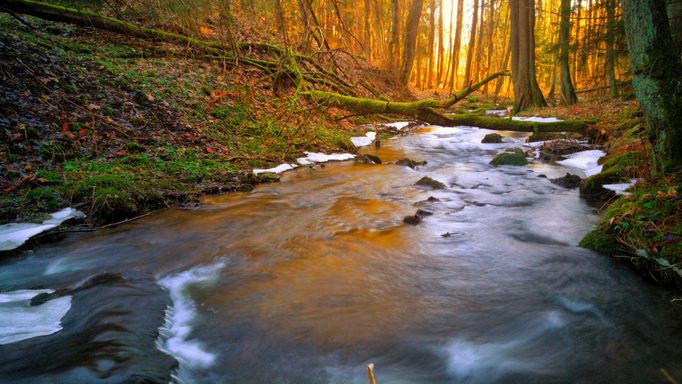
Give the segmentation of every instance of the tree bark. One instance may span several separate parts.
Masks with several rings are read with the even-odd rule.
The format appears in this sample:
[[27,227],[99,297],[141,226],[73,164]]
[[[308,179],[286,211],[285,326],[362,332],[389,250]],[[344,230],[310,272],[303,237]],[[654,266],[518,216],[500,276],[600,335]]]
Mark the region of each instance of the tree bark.
[[440,86],[442,83],[443,72],[444,66],[444,27],[443,16],[444,8],[443,4],[444,0],[439,0],[439,15],[438,22],[439,26],[438,43],[438,55],[437,80],[437,84]]
[[535,12],[533,0],[510,0],[510,21],[511,27],[510,40],[512,64],[512,80],[513,84],[515,105],[514,110],[517,111],[533,106],[546,106],[546,102],[539,88],[535,74],[535,55],[534,50],[535,46],[534,37]]
[[399,16],[400,16],[399,0],[392,0],[392,12],[391,35],[389,45],[389,63],[393,69],[400,68],[400,63],[396,59],[400,57],[399,46],[400,20]]
[[406,33],[404,41],[400,81],[403,86],[407,86],[413,68],[415,55],[415,49],[417,37],[419,22],[422,10],[423,0],[413,0],[409,12],[406,27]]
[[643,109],[649,132],[649,138],[653,147],[655,169],[662,174],[679,171],[682,166],[682,87],[682,64],[675,48],[667,18],[665,0],[623,0],[623,19],[630,53],[635,93]]
[[435,0],[431,0],[429,7],[429,24],[428,49],[428,61],[426,73],[427,83],[427,88],[430,89],[433,87],[432,79],[433,80],[434,59],[435,31],[435,14],[436,2]]
[[474,58],[474,51],[476,43],[476,31],[478,19],[478,12],[479,4],[478,0],[474,0],[472,23],[470,33],[470,37],[467,55],[466,65],[465,69],[464,86],[468,86],[471,80],[472,63]]
[[617,97],[618,93],[617,82],[615,72],[615,62],[616,58],[615,51],[616,17],[615,19],[616,4],[615,0],[606,0],[607,24],[606,45],[607,43],[606,56],[606,71],[608,75],[609,86],[612,97]]
[[577,101],[577,97],[573,86],[569,64],[570,38],[570,26],[571,4],[571,0],[561,0],[561,5],[559,44],[560,87],[560,105],[574,105]]
[[463,0],[458,0],[455,36],[451,54],[452,55],[451,72],[450,92],[452,92],[457,86],[459,62],[460,60],[460,54],[461,36],[463,17]]

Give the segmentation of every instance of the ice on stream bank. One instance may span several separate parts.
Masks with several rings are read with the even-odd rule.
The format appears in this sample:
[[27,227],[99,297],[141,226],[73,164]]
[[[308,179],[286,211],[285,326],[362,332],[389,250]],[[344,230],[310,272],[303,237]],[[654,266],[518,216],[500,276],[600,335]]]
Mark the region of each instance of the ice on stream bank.
[[395,122],[384,124],[383,125],[383,126],[393,128],[399,131],[403,129],[409,125],[411,123],[407,121],[403,121],[401,122]]
[[197,266],[185,271],[169,275],[158,280],[158,284],[168,290],[173,305],[167,309],[165,323],[159,330],[160,337],[157,341],[157,347],[177,359],[180,365],[178,375],[185,375],[184,368],[205,368],[210,366],[214,363],[216,355],[207,350],[202,342],[191,337],[197,314],[196,305],[188,291],[191,286],[211,284],[217,280],[220,270],[226,266],[222,261],[214,264]]
[[613,191],[618,195],[630,195],[631,193],[625,191],[637,183],[637,179],[630,179],[630,183],[626,183],[606,184],[602,185],[603,188]]
[[598,164],[598,159],[606,155],[602,150],[588,150],[566,155],[567,159],[559,161],[556,163],[582,170],[587,177],[600,173],[603,166]]
[[305,151],[306,157],[302,158],[298,158],[297,161],[300,165],[307,165],[315,163],[325,162],[332,161],[340,161],[347,160],[355,158],[355,155],[347,153],[336,153],[328,154],[313,152],[309,152]]
[[548,117],[528,116],[515,116],[511,118],[514,120],[532,122],[547,123],[551,123],[564,121],[553,117]]
[[297,165],[296,164],[292,164],[284,163],[285,164],[281,164],[276,167],[267,169],[253,169],[253,173],[257,175],[261,173],[274,173],[276,174],[291,170],[297,167]]
[[48,289],[39,289],[35,290],[20,290],[0,293],[0,346],[40,336],[50,335],[62,329],[61,321],[71,307],[71,296],[65,296],[49,300],[39,305],[31,306],[30,302],[33,297],[43,293],[51,293],[55,291]]
[[497,109],[493,110],[486,110],[485,112],[486,116],[492,116],[503,117],[507,116],[507,109]]
[[81,212],[72,208],[65,208],[50,215],[50,218],[44,221],[40,224],[32,223],[12,223],[0,226],[0,251],[6,251],[15,249],[24,244],[27,240],[36,235],[59,226],[65,221],[74,218],[82,218],[86,216]]
[[375,139],[376,137],[376,132],[370,131],[368,132],[367,132],[365,136],[357,137],[351,137],[351,142],[357,147],[361,147],[370,145]]

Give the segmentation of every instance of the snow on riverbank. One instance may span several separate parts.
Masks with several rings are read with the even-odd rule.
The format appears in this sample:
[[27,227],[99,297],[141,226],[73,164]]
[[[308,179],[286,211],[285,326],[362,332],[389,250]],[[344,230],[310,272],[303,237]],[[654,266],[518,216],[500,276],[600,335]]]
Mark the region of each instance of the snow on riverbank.
[[598,164],[598,159],[606,155],[606,153],[600,150],[588,150],[566,155],[567,159],[559,161],[557,163],[582,170],[587,177],[600,173],[603,166]]
[[351,137],[351,142],[357,147],[361,147],[370,145],[375,139],[376,137],[376,132],[370,131],[368,132],[367,132],[365,136],[357,137]]
[[50,215],[51,217],[40,224],[32,223],[12,223],[0,226],[0,251],[6,251],[16,249],[32,237],[38,234],[57,227],[65,221],[74,218],[82,218],[86,216],[81,212],[72,208],[65,208]]
[[298,158],[297,161],[300,165],[308,165],[314,163],[326,162],[331,161],[340,161],[347,160],[355,158],[355,155],[347,153],[336,153],[328,154],[312,152],[306,152],[305,153],[307,156],[303,158]]
[[559,122],[564,121],[553,117],[549,117],[527,116],[515,116],[511,118],[513,119],[511,120],[523,121],[531,122],[548,123]]
[[48,289],[38,289],[36,290],[20,290],[0,293],[0,345],[8,344],[40,336],[50,335],[62,329],[61,320],[71,308],[71,296],[65,296],[49,300],[39,305],[31,306],[29,301],[34,297],[43,293],[51,293],[55,291]]

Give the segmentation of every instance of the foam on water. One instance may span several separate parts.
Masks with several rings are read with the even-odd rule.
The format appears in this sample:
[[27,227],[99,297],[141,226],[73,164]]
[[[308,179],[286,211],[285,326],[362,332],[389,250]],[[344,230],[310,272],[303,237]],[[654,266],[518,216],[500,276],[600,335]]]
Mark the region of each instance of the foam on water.
[[395,122],[384,124],[384,126],[394,128],[398,130],[401,130],[406,127],[410,124],[410,122],[404,121],[402,122]]
[[38,234],[54,228],[58,226],[65,221],[72,218],[81,218],[86,216],[83,213],[72,208],[65,208],[50,215],[50,218],[44,221],[40,224],[32,223],[12,223],[0,226],[0,251],[6,251],[16,249],[32,237]]
[[292,164],[284,163],[285,164],[281,164],[276,167],[267,169],[254,169],[253,172],[254,174],[267,173],[276,173],[276,174],[291,170],[297,167],[297,165],[296,164]]
[[441,350],[445,355],[447,373],[460,381],[469,382],[492,382],[510,373],[529,372],[546,373],[548,369],[540,365],[535,359],[518,357],[520,351],[526,350],[529,344],[566,325],[565,321],[557,311],[547,311],[533,321],[529,322],[527,327],[514,333],[514,338],[480,343],[459,339],[453,340]]
[[606,155],[602,150],[588,150],[566,155],[567,159],[559,161],[557,163],[570,167],[576,168],[584,171],[584,172],[587,177],[597,174],[601,172],[602,166],[598,164],[598,159]]
[[157,341],[157,347],[175,358],[179,361],[179,368],[177,373],[179,377],[187,377],[186,369],[199,368],[207,368],[214,363],[216,355],[207,350],[202,341],[190,338],[197,314],[196,305],[187,292],[188,287],[203,284],[211,284],[218,278],[220,270],[226,266],[222,261],[214,264],[197,266],[185,271],[175,274],[169,275],[158,280],[158,284],[168,290],[173,305],[166,310],[166,322],[159,330],[160,337]]
[[62,330],[61,320],[71,308],[71,296],[65,296],[57,298],[36,306],[30,306],[30,299],[42,293],[52,293],[54,290],[44,289],[36,290],[20,290],[0,293],[0,345],[8,344],[40,336],[49,335]]
[[357,137],[351,137],[351,142],[357,147],[361,147],[370,145],[375,139],[376,137],[376,132],[370,131],[368,132],[367,132],[365,136]]
[[298,158],[297,161],[300,165],[306,165],[314,163],[333,161],[340,161],[347,160],[355,158],[355,155],[347,153],[336,153],[328,154],[312,152],[305,151],[306,157],[302,158]]

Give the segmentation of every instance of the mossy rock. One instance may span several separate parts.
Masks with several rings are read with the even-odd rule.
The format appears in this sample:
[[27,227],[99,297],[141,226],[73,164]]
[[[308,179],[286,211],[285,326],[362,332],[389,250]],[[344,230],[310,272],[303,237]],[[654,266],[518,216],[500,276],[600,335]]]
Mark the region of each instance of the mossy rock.
[[522,149],[518,148],[510,148],[496,155],[490,163],[495,166],[509,165],[516,166],[523,166],[529,164]]
[[628,181],[620,169],[613,168],[591,176],[583,180],[580,185],[580,195],[587,200],[596,203],[606,201],[615,195],[615,192],[603,188],[603,184],[610,184]]
[[600,229],[595,229],[587,234],[579,243],[580,247],[590,249],[602,254],[609,255],[614,255],[621,252],[621,246],[615,237],[608,233]]
[[486,134],[482,140],[481,143],[502,143],[502,136],[496,133],[489,133],[491,134]]

